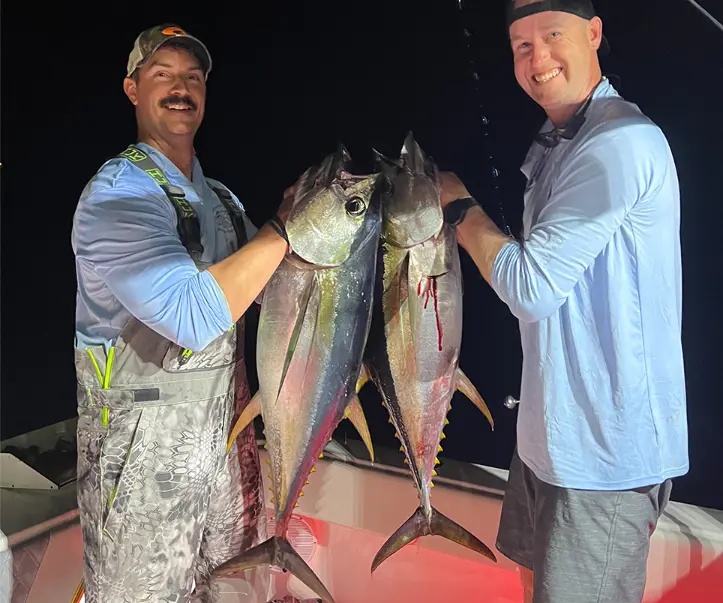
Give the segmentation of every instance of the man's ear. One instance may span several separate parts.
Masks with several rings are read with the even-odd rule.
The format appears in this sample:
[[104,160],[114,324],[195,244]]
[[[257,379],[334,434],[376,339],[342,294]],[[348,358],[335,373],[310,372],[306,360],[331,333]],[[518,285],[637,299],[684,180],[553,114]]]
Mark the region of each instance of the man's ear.
[[590,20],[589,29],[589,33],[590,41],[594,50],[598,50],[602,43],[602,38],[603,24],[601,19],[597,15]]
[[125,77],[123,84],[123,88],[126,95],[129,99],[133,105],[137,105],[137,84],[135,80],[129,77]]

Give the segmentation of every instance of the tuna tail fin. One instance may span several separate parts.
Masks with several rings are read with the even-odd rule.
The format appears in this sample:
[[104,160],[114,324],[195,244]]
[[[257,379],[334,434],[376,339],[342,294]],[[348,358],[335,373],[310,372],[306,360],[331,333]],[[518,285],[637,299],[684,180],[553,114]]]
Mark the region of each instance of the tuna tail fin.
[[355,395],[352,400],[347,406],[344,415],[345,418],[350,420],[360,435],[370,455],[370,458],[373,464],[375,459],[373,446],[369,429],[359,398]]
[[494,421],[490,411],[481,395],[473,384],[459,367],[456,374],[456,389],[469,398],[487,419],[490,424],[493,431],[494,431]]
[[415,512],[384,544],[377,553],[372,563],[371,569],[372,573],[389,557],[411,542],[422,536],[432,535],[441,536],[479,553],[493,561],[497,561],[493,552],[481,541],[465,529],[432,507],[429,520],[425,514],[424,509],[420,506]]
[[321,581],[285,538],[274,536],[264,542],[227,561],[212,572],[213,576],[218,577],[230,575],[265,564],[276,566],[285,572],[289,572],[320,596],[323,603],[334,603],[333,598]]
[[241,414],[233,428],[228,440],[227,447],[227,453],[229,452],[233,443],[238,436],[261,412],[261,401],[260,392],[257,392],[253,397],[248,405]]

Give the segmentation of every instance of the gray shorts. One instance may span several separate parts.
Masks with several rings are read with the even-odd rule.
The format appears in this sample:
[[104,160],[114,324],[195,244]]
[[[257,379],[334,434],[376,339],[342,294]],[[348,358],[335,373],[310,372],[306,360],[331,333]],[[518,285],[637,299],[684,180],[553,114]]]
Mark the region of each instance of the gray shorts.
[[670,479],[662,484],[624,491],[590,491],[561,488],[540,481],[514,451],[503,506],[496,546],[503,555],[534,572],[534,603],[641,603],[645,587],[647,562],[650,538],[669,500],[672,485]]

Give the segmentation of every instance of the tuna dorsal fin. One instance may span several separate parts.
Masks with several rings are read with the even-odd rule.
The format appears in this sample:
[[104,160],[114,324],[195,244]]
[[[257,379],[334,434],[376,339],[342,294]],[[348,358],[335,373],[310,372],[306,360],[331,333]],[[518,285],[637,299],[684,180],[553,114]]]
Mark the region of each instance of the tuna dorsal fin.
[[215,577],[220,577],[232,575],[262,565],[270,565],[280,568],[284,571],[288,571],[314,592],[320,596],[323,603],[334,603],[332,596],[321,581],[285,538],[274,536],[264,542],[246,551],[222,564],[211,573]]
[[415,175],[425,175],[437,185],[439,184],[439,180],[438,169],[433,159],[426,155],[414,137],[413,133],[409,131],[403,144],[401,152],[402,165],[410,172]]
[[386,156],[380,152],[375,149],[371,149],[374,157],[374,163],[375,169],[379,170],[381,168],[382,170],[390,168],[397,168],[401,167],[402,163],[400,160],[393,159]]
[[382,546],[373,560],[371,571],[375,571],[381,563],[405,546],[422,536],[431,535],[441,536],[468,548],[496,562],[496,558],[493,552],[485,544],[464,528],[433,508],[429,517],[426,516],[423,508],[419,507],[415,512]]
[[373,463],[375,459],[373,446],[369,429],[359,398],[355,395],[351,401],[347,406],[345,410],[344,417],[350,421],[361,436]]
[[261,401],[260,392],[257,392],[243,411],[233,428],[227,444],[227,453],[229,452],[234,442],[238,436],[257,416],[261,414]]
[[494,421],[490,411],[481,395],[473,384],[460,368],[458,368],[456,374],[456,389],[462,393],[473,402],[476,407],[480,410],[487,419],[491,426],[492,430],[494,430]]
[[326,187],[330,187],[334,180],[338,179],[342,171],[346,169],[351,161],[351,156],[344,145],[340,144],[335,152],[326,157],[320,166],[317,179],[317,184]]
[[414,137],[412,131],[409,131],[404,141],[401,151],[401,157],[403,164],[411,173],[416,175],[425,173],[425,155],[421,148]]

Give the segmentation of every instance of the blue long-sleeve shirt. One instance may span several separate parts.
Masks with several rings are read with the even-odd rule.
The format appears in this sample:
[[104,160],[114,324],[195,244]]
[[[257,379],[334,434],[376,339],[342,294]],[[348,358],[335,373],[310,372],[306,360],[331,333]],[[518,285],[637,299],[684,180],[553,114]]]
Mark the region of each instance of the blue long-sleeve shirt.
[[[198,352],[233,325],[230,309],[220,286],[207,270],[199,270],[182,244],[177,229],[177,217],[174,207],[158,184],[144,172],[123,158],[114,158],[105,163],[85,187],[75,213],[72,236],[78,285],[76,309],[76,346],[80,349],[95,345],[111,346],[129,318],[133,316],[176,344]],[[209,265],[222,261],[233,252],[236,238],[232,223],[218,197],[206,182],[199,161],[194,157],[191,182],[162,153],[140,142],[139,147],[152,157],[173,185],[183,188],[187,200],[196,209],[201,229],[201,242],[204,248],[202,263]],[[249,239],[257,230],[243,213]],[[232,194],[233,200],[243,209],[239,200]],[[221,183],[211,181],[217,188]]]
[[682,292],[679,188],[675,164],[664,133],[632,104],[623,100],[605,78],[595,91],[584,124],[574,138],[549,149],[534,143],[521,170],[527,177],[522,241],[505,245],[494,262],[491,286],[520,321],[523,367],[517,431],[519,456],[541,480],[561,487],[610,490],[644,486],[685,474],[689,468],[685,380],[681,338]]

